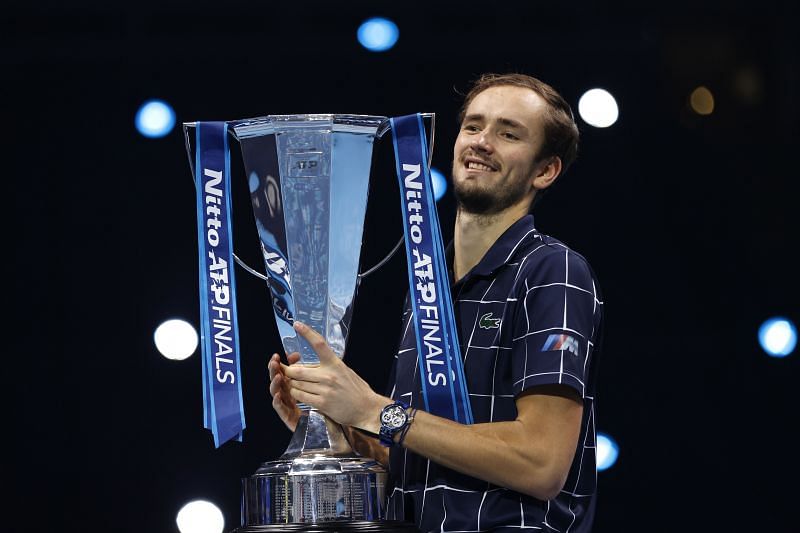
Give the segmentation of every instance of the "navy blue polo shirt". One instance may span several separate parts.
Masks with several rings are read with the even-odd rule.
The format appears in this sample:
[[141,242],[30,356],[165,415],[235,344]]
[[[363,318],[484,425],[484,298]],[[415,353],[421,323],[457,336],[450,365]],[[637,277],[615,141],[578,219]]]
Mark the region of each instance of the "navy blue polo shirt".
[[[544,501],[447,469],[408,450],[392,448],[390,456],[391,479],[388,494],[388,518],[414,521],[422,531],[471,531],[527,529],[549,531],[589,532],[593,518],[596,483],[594,402],[597,346],[603,305],[597,281],[586,260],[559,241],[536,231],[531,214],[514,223],[493,245],[479,263],[451,288],[472,412],[476,423],[514,420],[517,415],[515,400],[520,393],[537,385],[562,384],[574,389],[583,398],[584,410],[578,447],[564,488],[554,500]],[[411,309],[406,302],[400,343],[394,366],[390,396],[424,410]]]

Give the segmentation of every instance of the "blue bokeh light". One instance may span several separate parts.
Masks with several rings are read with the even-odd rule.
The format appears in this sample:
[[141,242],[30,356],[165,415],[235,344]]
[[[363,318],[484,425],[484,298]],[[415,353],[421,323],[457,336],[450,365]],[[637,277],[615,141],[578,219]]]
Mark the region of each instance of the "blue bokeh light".
[[791,321],[786,318],[780,317],[774,317],[765,321],[760,327],[758,333],[759,342],[763,350],[769,355],[773,357],[784,357],[792,353],[796,346],[797,342],[797,330],[795,325]]
[[170,105],[163,101],[154,99],[146,101],[139,109],[135,118],[135,124],[138,131],[145,137],[154,138],[162,137],[168,134],[174,127],[176,120],[176,116],[174,111]]
[[437,170],[432,167],[430,171],[432,184],[435,200],[438,201],[443,197],[448,187],[447,180],[443,174]]
[[360,44],[370,51],[381,52],[388,50],[394,46],[399,37],[399,28],[395,23],[388,19],[377,17],[369,19],[362,23],[357,32],[357,37]]
[[596,467],[598,471],[603,471],[613,466],[617,459],[619,454],[619,448],[615,440],[606,434],[602,433],[597,433],[596,440],[597,447],[596,451],[597,457],[597,463]]

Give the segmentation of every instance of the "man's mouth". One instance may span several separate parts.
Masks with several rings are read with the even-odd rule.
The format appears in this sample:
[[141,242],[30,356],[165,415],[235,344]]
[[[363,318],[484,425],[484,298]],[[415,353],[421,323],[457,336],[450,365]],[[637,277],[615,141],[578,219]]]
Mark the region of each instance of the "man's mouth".
[[489,172],[496,171],[496,168],[482,161],[472,158],[467,158],[465,161],[465,167],[469,170],[475,170]]

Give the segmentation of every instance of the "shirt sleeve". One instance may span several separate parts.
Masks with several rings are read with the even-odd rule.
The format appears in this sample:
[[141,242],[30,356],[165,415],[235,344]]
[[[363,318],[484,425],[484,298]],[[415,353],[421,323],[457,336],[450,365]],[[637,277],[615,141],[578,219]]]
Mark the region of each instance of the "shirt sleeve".
[[583,397],[586,393],[585,386],[600,313],[596,294],[596,284],[590,268],[583,257],[565,248],[550,253],[539,262],[535,268],[529,268],[518,286],[518,305],[514,319],[512,354],[513,391],[516,395],[534,386],[546,384],[562,384],[572,387]]

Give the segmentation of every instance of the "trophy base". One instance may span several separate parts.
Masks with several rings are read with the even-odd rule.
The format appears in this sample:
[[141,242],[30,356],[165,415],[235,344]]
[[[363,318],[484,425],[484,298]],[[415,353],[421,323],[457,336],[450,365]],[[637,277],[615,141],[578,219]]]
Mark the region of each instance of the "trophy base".
[[304,524],[293,523],[287,524],[276,524],[252,526],[244,526],[235,530],[234,533],[266,533],[300,531],[307,533],[365,532],[386,533],[419,533],[417,527],[407,522],[397,521],[336,521],[331,522]]
[[355,453],[345,438],[341,427],[314,409],[303,412],[287,450],[279,459],[265,463],[252,475],[242,479],[242,521],[237,533],[265,531],[397,531],[410,532],[416,529],[404,522],[385,521],[386,489],[388,473],[381,463]]
[[289,459],[264,463],[255,474],[243,479],[242,527],[255,527],[321,524],[328,522],[347,522],[356,524],[362,521],[380,520],[384,514],[384,502],[387,473],[379,463],[359,456],[335,456],[308,454]]

